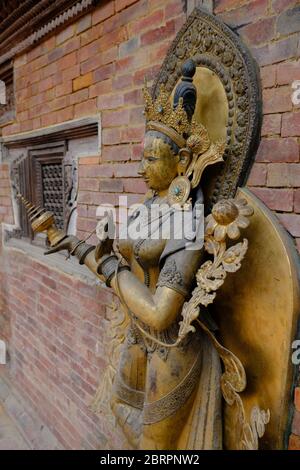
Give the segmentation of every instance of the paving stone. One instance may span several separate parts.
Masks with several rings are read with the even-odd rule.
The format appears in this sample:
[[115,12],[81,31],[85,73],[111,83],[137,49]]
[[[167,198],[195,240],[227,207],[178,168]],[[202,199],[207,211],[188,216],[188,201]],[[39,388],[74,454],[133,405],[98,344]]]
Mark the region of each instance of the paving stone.
[[28,450],[30,449],[28,445],[25,441],[14,423],[5,411],[2,405],[0,403],[0,450]]

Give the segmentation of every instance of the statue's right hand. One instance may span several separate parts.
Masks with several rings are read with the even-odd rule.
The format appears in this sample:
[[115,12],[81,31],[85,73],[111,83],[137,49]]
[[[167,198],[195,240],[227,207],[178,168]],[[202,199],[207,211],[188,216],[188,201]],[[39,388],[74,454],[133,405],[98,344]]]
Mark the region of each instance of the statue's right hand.
[[48,251],[43,254],[47,255],[51,254],[64,250],[68,250],[66,251],[71,252],[79,242],[79,239],[72,235],[68,235],[70,236],[67,236],[56,245],[48,250]]

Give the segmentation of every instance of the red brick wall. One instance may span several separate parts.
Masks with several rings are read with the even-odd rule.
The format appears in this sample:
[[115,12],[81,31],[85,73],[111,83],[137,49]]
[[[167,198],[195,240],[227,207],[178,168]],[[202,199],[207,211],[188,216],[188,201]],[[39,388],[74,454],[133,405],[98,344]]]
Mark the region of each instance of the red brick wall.
[[[5,294],[6,300],[5,310],[11,314],[11,335],[9,351],[10,357],[10,373],[13,383],[50,429],[65,448],[104,448],[109,441],[110,446],[119,448],[122,441],[117,433],[103,416],[96,415],[88,409],[103,373],[107,348],[104,332],[108,327],[109,307],[113,297],[106,289],[89,286],[71,277],[59,273],[15,250],[11,250],[1,258],[5,265],[6,290]],[[95,354],[97,341],[99,341],[99,352]]]
[[[141,141],[144,129],[141,89],[145,75],[150,82],[160,67],[169,45],[186,19],[184,0],[117,0],[102,2],[101,6],[15,60],[16,122],[3,128],[3,136],[26,131],[101,112],[102,128],[102,155],[79,159],[79,200],[78,235],[84,238],[95,226],[96,207],[103,202],[115,203],[118,193],[128,194],[129,202],[136,202],[145,190],[144,184],[137,176],[138,161],[141,154]],[[14,382],[53,431],[66,448],[120,446],[121,440],[106,420],[95,416],[87,409],[104,366],[104,360],[95,355],[97,339],[101,342],[108,316],[107,307],[112,298],[106,289],[94,288],[56,271],[17,252],[5,250],[1,256],[0,275],[1,281],[0,296],[4,329],[0,336],[10,337],[10,372]],[[292,81],[300,79],[299,34],[293,9],[297,2],[289,0],[215,0],[215,13],[238,30],[260,64],[264,103],[264,118],[261,145],[248,184],[251,188],[279,217],[291,234],[300,240],[299,187],[299,107],[292,104]],[[12,216],[7,166],[3,164],[0,168],[0,222],[13,223]],[[297,406],[290,446],[300,448],[299,402]]]
[[2,255],[2,222],[12,224],[14,221],[12,207],[10,183],[9,176],[9,168],[7,164],[0,164],[0,260],[1,258],[0,265],[0,337],[7,340],[10,336],[10,316],[7,308],[7,298],[6,293],[7,279],[5,270],[5,266]]

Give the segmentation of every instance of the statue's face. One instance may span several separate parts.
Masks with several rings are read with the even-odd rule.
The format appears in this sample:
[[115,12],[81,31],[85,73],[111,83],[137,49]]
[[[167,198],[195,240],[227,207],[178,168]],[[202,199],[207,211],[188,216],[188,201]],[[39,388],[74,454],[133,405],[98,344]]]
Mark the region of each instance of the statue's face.
[[149,188],[158,191],[162,191],[168,188],[172,181],[177,175],[177,171],[178,157],[174,156],[169,145],[162,140],[161,138],[152,136],[146,134],[144,144],[144,151],[143,156],[138,173],[144,178]]

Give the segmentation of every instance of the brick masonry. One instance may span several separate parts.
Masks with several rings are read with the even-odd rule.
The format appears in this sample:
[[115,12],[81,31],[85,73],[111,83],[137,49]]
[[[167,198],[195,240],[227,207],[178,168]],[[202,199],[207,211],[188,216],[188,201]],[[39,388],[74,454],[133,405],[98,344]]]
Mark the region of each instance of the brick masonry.
[[[114,0],[102,2],[94,11],[15,59],[16,120],[1,130],[5,136],[34,129],[101,112],[102,120],[102,154],[79,160],[79,178],[78,237],[85,237],[94,226],[97,205],[104,202],[115,202],[117,194],[127,194],[131,202],[139,201],[146,188],[137,175],[144,129],[143,122],[141,89],[145,76],[149,85],[160,67],[169,45],[184,22],[193,2],[182,0]],[[0,277],[0,336],[9,341],[10,373],[16,386],[52,431],[60,443],[67,448],[100,448],[121,446],[121,439],[105,418],[93,415],[87,408],[105,366],[105,348],[102,344],[111,296],[106,289],[88,286],[22,254],[4,250],[1,254]],[[274,211],[300,247],[300,172],[299,167],[300,105],[292,101],[293,83],[300,78],[299,37],[299,6],[297,0],[214,0],[214,13],[237,30],[259,63],[262,82],[264,115],[261,144],[247,185]],[[8,165],[3,163],[0,167],[0,222],[13,223]],[[299,394],[296,390],[295,401],[297,408],[289,447],[300,449]],[[101,340],[100,356],[95,354],[96,343]],[[205,5],[210,8],[212,1]]]
[[[1,271],[5,274],[5,304],[4,309],[11,317],[12,326],[9,347],[8,367],[11,381],[16,391],[15,395],[24,397],[31,410],[35,411],[56,441],[65,449],[95,449],[110,446],[118,448],[122,445],[122,439],[104,416],[92,413],[89,407],[105,368],[110,311],[112,297],[106,288],[88,285],[72,277],[61,274],[42,263],[14,250],[2,255]],[[20,428],[30,424],[22,412],[15,412],[13,407],[10,411],[19,422]],[[25,430],[27,437],[35,433],[34,426],[30,425],[29,429]],[[51,447],[47,434],[42,444]],[[22,284],[22,289],[16,287]]]

